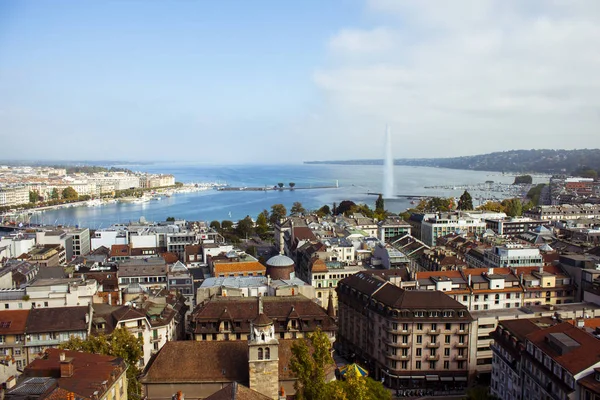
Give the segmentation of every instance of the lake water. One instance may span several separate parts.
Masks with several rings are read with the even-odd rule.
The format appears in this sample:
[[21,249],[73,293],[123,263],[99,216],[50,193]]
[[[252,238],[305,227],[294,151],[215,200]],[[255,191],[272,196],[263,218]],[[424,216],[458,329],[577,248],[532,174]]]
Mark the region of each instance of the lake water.
[[[335,186],[337,181],[339,188],[284,191],[237,191],[233,192],[211,190],[191,193],[175,194],[170,198],[138,204],[117,203],[98,207],[77,207],[47,211],[33,217],[31,223],[75,225],[92,228],[107,227],[112,224],[138,220],[142,217],[149,221],[161,221],[171,216],[182,219],[207,221],[228,219],[237,220],[249,215],[255,218],[264,209],[270,210],[271,205],[282,202],[288,209],[298,200],[308,210],[318,209],[325,204],[331,205],[347,199],[374,207],[376,197],[367,192],[382,192],[383,166],[314,165],[226,166],[214,166],[182,164],[153,164],[128,168],[153,173],[173,174],[177,181],[186,183],[195,182],[218,182],[236,186],[261,187],[293,182],[299,187],[322,186]],[[396,195],[452,196],[459,197],[463,189],[426,189],[425,186],[453,186],[482,183],[489,180],[501,183],[513,183],[514,176],[493,172],[456,170],[421,167],[395,166],[394,170]],[[411,206],[409,199],[386,201],[386,209],[396,213]],[[471,192],[474,197],[479,193]]]

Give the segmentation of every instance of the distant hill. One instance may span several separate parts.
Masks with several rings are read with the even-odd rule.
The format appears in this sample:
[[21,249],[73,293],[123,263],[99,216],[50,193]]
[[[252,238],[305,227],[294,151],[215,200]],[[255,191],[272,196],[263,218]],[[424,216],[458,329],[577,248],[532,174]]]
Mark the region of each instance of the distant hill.
[[[515,150],[471,156],[443,158],[395,159],[395,165],[421,166],[457,169],[525,173],[569,173],[584,168],[600,171],[600,149],[558,150],[540,149],[538,150]],[[378,159],[368,160],[326,161],[306,161],[305,164],[331,164],[354,165],[382,165],[384,160]]]

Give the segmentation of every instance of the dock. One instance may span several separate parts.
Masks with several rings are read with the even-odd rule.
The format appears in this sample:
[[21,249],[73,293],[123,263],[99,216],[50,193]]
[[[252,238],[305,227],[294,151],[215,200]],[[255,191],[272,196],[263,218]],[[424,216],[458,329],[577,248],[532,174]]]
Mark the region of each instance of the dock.
[[320,186],[298,187],[284,187],[280,188],[277,186],[271,187],[267,186],[263,187],[220,187],[216,189],[219,191],[229,191],[233,192],[246,191],[287,191],[302,190],[325,189],[335,189],[340,187],[336,185],[322,185]]

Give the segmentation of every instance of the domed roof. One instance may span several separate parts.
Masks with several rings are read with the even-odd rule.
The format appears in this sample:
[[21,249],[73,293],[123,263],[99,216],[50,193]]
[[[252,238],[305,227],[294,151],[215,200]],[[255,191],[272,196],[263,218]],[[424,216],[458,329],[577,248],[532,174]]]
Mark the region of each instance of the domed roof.
[[294,265],[294,261],[290,258],[284,255],[278,255],[271,258],[267,261],[267,265],[273,267],[288,267]]

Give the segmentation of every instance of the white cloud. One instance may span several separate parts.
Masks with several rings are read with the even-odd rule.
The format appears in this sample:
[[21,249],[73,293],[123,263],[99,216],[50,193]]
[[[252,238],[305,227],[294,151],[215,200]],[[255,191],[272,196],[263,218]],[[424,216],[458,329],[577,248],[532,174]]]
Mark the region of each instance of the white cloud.
[[[400,137],[395,143],[395,156],[451,156],[517,148],[563,148],[600,147],[600,77],[597,72],[600,68],[600,1],[552,1],[526,2],[515,0],[427,1],[369,0],[366,5],[370,20],[382,22],[366,30],[349,27],[341,31],[329,41],[329,62],[314,73],[314,81],[321,90],[328,110],[319,114],[330,116],[330,125],[344,125],[347,139],[357,140],[383,131],[382,126],[388,121]],[[364,156],[381,156],[376,150]]]

